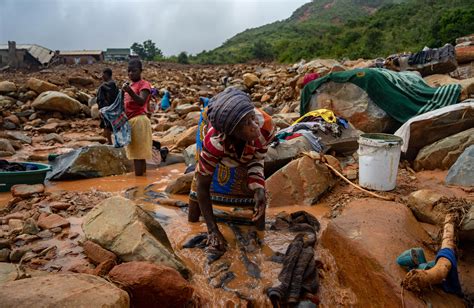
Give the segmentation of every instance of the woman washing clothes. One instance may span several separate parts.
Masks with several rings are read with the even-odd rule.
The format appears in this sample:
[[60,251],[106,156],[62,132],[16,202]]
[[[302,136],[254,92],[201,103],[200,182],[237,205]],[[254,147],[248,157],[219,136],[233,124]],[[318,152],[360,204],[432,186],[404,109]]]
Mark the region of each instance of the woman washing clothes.
[[255,207],[252,219],[260,230],[264,230],[266,200],[264,170],[264,158],[266,154],[268,145],[274,137],[275,130],[271,117],[262,111],[255,108],[249,96],[240,90],[229,88],[211,99],[207,108],[203,110],[197,138],[197,163],[195,176],[191,189],[188,221],[193,222],[198,221],[201,214],[203,215],[208,229],[208,252],[222,254],[226,248],[226,241],[217,226],[213,212],[212,205],[222,205],[240,207]]
[[152,132],[150,120],[146,115],[149,101],[151,96],[151,84],[141,78],[142,68],[142,64],[140,60],[136,59],[131,59],[128,65],[128,74],[131,84],[126,83],[123,87],[124,95],[124,105],[126,114],[131,127],[131,142],[125,147],[127,158],[134,161],[135,176],[140,176],[144,175],[146,171],[146,160],[152,158]]

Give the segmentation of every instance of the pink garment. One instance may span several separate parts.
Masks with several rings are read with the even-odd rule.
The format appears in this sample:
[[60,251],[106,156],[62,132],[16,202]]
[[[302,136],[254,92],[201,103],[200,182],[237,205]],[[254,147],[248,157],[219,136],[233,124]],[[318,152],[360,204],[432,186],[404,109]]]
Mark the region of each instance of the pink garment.
[[[124,93],[124,100],[125,112],[128,118],[129,119],[144,114],[146,114],[148,105],[151,95],[149,95],[146,103],[142,106],[136,103],[128,93]],[[135,94],[140,95],[141,90],[149,90],[151,93],[151,84],[147,81],[140,79],[140,80],[131,84],[130,87],[134,92]]]
[[315,73],[309,73],[311,74],[306,74],[304,77],[303,82],[303,86],[304,86],[310,82],[314,80],[319,78],[320,77],[319,74]]

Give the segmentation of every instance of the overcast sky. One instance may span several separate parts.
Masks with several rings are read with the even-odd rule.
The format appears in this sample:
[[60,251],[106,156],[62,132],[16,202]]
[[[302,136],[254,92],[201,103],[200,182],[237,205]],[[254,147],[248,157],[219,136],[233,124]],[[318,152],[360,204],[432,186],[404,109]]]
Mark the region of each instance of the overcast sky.
[[18,43],[37,43],[53,50],[102,49],[117,47],[130,47],[133,42],[142,42],[147,39],[152,39],[165,55],[177,54],[181,51],[187,51],[194,54],[203,50],[209,50],[219,46],[227,39],[246,29],[263,25],[271,22],[288,18],[295,9],[311,0],[107,0],[0,0],[0,43],[5,45],[8,40],[14,40]]

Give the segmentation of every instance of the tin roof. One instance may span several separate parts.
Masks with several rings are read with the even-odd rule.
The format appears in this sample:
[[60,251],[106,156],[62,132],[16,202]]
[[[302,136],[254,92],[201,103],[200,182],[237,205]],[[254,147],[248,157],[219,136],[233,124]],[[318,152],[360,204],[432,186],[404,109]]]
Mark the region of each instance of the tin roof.
[[59,54],[61,56],[81,56],[88,55],[99,56],[104,52],[100,50],[72,50],[70,51],[60,51]]
[[[43,65],[45,65],[49,63],[53,57],[55,53],[51,50],[42,46],[35,44],[17,44],[15,49],[23,49],[27,50],[30,55],[37,60]],[[6,44],[0,44],[0,49],[3,50],[8,50],[8,45]]]

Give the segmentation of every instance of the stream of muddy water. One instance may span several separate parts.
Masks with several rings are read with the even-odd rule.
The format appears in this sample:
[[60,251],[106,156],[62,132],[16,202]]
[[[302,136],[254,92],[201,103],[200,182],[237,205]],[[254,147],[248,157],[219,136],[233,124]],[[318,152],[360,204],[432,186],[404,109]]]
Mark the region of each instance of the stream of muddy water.
[[[196,290],[195,295],[200,307],[246,307],[249,300],[256,307],[272,307],[266,295],[266,288],[280,284],[278,278],[282,265],[271,261],[271,256],[277,252],[284,254],[288,245],[297,234],[289,231],[281,231],[270,230],[268,222],[274,219],[277,214],[283,211],[288,213],[304,210],[318,218],[321,223],[321,231],[325,228],[327,221],[324,217],[329,211],[329,206],[322,204],[311,206],[290,206],[267,209],[267,225],[266,230],[257,233],[261,244],[255,252],[247,254],[249,259],[259,267],[261,274],[259,279],[251,277],[244,265],[239,247],[233,232],[227,224],[219,222],[219,227],[228,242],[228,251],[219,260],[209,265],[204,251],[198,248],[186,249],[182,247],[185,242],[199,233],[206,232],[206,226],[203,220],[196,223],[188,223],[186,209],[175,207],[163,206],[158,204],[145,195],[145,190],[151,186],[155,192],[163,191],[167,184],[178,176],[182,174],[185,168],[184,164],[177,164],[154,170],[148,171],[145,177],[136,177],[133,173],[117,176],[72,181],[52,182],[46,182],[46,188],[49,193],[62,190],[83,192],[93,190],[109,192],[125,196],[127,191],[134,190],[133,199],[143,208],[153,215],[162,225],[167,233],[175,252],[192,272],[191,283]],[[53,238],[43,243],[47,245],[57,245],[59,254],[48,264],[38,264],[38,269],[56,267],[62,272],[67,270],[81,263],[88,264],[78,242],[84,236],[81,227],[82,218],[70,217],[71,226],[68,239]],[[339,297],[342,291],[337,289],[337,279],[331,275],[327,274],[321,284],[319,295],[322,305],[327,299]],[[212,286],[211,277],[223,267],[235,274],[235,278],[227,283],[225,289]],[[326,249],[317,247],[316,255],[326,267],[333,268],[335,264]],[[0,198],[0,205],[5,204],[11,197],[9,193],[1,193]],[[175,194],[172,198],[187,202],[187,196]],[[254,226],[239,226],[243,232],[253,230]]]

